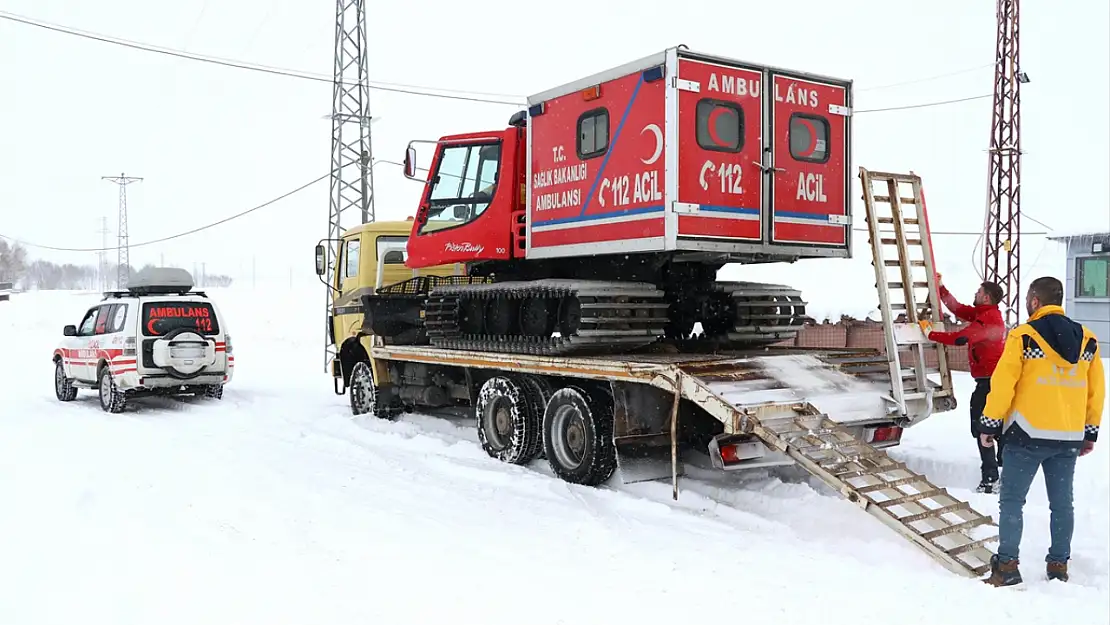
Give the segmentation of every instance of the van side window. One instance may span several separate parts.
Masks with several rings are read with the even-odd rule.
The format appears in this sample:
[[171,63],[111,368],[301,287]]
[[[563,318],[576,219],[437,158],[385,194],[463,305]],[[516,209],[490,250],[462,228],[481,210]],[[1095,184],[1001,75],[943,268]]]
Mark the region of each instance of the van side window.
[[108,329],[108,333],[116,333],[123,330],[127,314],[128,307],[127,304],[114,304],[110,319],[110,323]]
[[706,98],[699,100],[696,106],[696,139],[699,146],[706,150],[736,153],[743,149],[744,141],[744,121],[743,110],[735,103]]
[[583,160],[603,155],[609,147],[609,114],[606,108],[600,108],[583,113],[577,120],[577,136],[576,149],[578,157]]
[[94,307],[87,312],[80,325],[78,331],[78,336],[93,336],[95,323],[99,311],[99,307]]
[[795,113],[790,116],[789,129],[789,143],[791,156],[796,160],[805,162],[824,163],[828,161],[830,155],[828,145],[830,127],[828,122],[825,118],[809,114]]
[[112,307],[111,305],[103,305],[99,307],[99,312],[96,318],[95,327],[95,334],[98,335],[105,334],[107,331],[108,322]]
[[357,277],[359,272],[360,246],[360,240],[356,239],[352,239],[347,241],[345,245],[346,251],[344,261],[344,277]]

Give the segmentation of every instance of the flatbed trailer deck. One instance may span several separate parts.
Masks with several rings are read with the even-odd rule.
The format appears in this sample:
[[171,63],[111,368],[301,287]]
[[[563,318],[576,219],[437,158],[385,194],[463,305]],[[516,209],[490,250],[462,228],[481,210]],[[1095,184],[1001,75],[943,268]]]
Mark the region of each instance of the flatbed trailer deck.
[[[984,546],[996,537],[979,533],[993,521],[885,454],[880,448],[897,444],[897,437],[868,442],[878,431],[899,429],[912,420],[896,414],[884,373],[885,357],[871,350],[827,350],[781,348],[712,354],[647,354],[612,357],[551,357],[448,350],[403,346],[374,348],[372,358],[383,367],[400,363],[449,368],[461,373],[476,391],[470,402],[481,410],[481,394],[497,386],[489,381],[511,378],[523,389],[548,389],[532,401],[550,404],[552,388],[582,388],[589,381],[610,387],[611,402],[605,402],[600,393],[586,391],[596,424],[611,418],[612,428],[604,453],[612,453],[612,463],[601,461],[602,470],[576,482],[590,484],[607,480],[617,466],[668,456],[676,499],[682,463],[680,449],[707,432],[703,419],[709,416],[719,427],[709,430],[708,454],[717,469],[739,469],[770,464],[796,464],[930,554],[948,569],[970,576],[988,571],[991,552]],[[553,411],[549,406],[542,417],[534,410],[524,427],[542,431],[543,438],[559,435],[552,429]],[[769,454],[786,460],[767,461]],[[928,415],[912,415],[916,423]],[[692,431],[682,422],[692,420]]]

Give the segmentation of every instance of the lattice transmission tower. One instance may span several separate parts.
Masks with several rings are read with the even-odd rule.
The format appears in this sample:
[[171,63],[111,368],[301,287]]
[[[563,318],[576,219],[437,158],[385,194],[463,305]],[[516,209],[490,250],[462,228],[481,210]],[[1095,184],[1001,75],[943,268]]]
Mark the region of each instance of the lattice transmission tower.
[[125,289],[128,283],[129,275],[129,246],[126,189],[127,185],[143,180],[141,177],[127,177],[122,172],[119,176],[104,176],[102,179],[111,181],[119,186],[119,201],[117,239],[117,289]]
[[[369,102],[366,13],[365,0],[337,0],[332,109],[331,176],[325,273],[330,285],[337,257],[339,240],[343,232],[342,217],[349,208],[357,207],[363,224],[374,221],[374,200]],[[331,337],[331,327],[328,323],[325,344],[325,368],[337,353]],[[336,292],[331,288],[327,288],[326,316],[330,317]]]
[[984,264],[983,279],[998,283],[1004,291],[1002,311],[1008,327],[1016,324],[1022,312],[1020,261],[1020,183],[1021,161],[1020,122],[1020,86],[1030,81],[1027,75],[1019,69],[1019,0],[997,0],[997,30],[990,149],[988,207],[985,226]]

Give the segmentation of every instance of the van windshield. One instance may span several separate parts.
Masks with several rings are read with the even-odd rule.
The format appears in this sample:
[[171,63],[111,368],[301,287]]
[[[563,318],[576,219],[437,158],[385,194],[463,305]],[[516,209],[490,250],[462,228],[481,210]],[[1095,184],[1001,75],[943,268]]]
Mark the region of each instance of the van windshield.
[[147,302],[143,304],[141,322],[143,334],[147,336],[163,336],[179,329],[187,329],[208,336],[216,335],[220,332],[214,308],[207,302],[168,302]]

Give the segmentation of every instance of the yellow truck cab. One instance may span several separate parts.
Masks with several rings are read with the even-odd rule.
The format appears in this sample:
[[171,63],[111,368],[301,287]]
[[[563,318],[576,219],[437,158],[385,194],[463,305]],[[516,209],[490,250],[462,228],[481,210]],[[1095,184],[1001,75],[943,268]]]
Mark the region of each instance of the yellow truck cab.
[[[337,348],[338,357],[332,362],[332,374],[335,379],[337,393],[342,394],[351,383],[352,374],[359,363],[365,363],[366,373],[370,373],[374,365],[368,355],[375,339],[364,326],[363,295],[373,295],[381,286],[395,284],[419,276],[441,276],[462,275],[465,271],[462,265],[443,265],[417,270],[405,266],[407,240],[414,224],[410,218],[404,221],[379,221],[358,225],[344,232],[337,249],[334,270],[329,279],[329,287],[333,289],[333,305],[329,315],[328,326],[331,340]],[[324,247],[320,244],[317,248],[317,274],[322,275],[327,271],[323,264]]]

